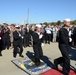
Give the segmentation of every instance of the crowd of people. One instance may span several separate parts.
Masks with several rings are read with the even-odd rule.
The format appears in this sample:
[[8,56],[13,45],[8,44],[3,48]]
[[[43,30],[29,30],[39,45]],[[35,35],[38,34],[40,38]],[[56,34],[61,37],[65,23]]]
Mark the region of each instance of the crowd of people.
[[41,45],[43,46],[45,44],[50,44],[50,42],[59,42],[59,48],[63,56],[64,57],[61,57],[57,59],[56,58],[54,62],[56,66],[56,69],[58,64],[63,62],[64,64],[63,70],[64,70],[65,75],[68,75],[69,70],[69,66],[70,62],[68,56],[69,58],[68,54],[68,50],[67,52],[68,46],[67,48],[68,44],[69,44],[73,46],[76,46],[76,27],[74,26],[69,26],[70,24],[70,19],[69,22],[67,18],[64,22],[64,25],[62,26],[55,25],[57,26],[48,25],[46,26],[47,25],[43,25],[37,24],[36,26],[34,25],[27,25],[29,24],[23,25],[17,25],[13,24],[9,25],[5,23],[4,22],[2,26],[0,26],[0,56],[2,56],[2,50],[6,50],[4,49],[10,50],[8,49],[13,48],[13,56],[15,59],[18,53],[20,57],[25,57],[22,55],[23,51],[23,47],[26,48],[26,47],[30,47],[32,46],[34,51],[35,61],[35,63],[37,66],[40,65],[40,59],[43,55],[43,53]]
[[[5,23],[4,22],[2,26],[0,26],[0,56],[2,56],[2,52],[1,54],[2,50],[8,49],[6,50],[9,50],[9,48],[14,48],[15,45],[14,44],[15,39],[14,36],[16,37],[17,35],[16,36],[15,31],[17,31],[22,40],[21,39],[22,43],[21,42],[18,44],[22,44],[22,47],[28,47],[32,46],[33,43],[31,42],[33,42],[32,35],[36,29],[36,26],[32,26],[27,24],[25,25],[19,25],[21,26],[13,24],[9,25]],[[40,33],[43,34],[42,43],[43,46],[45,42],[45,44],[50,44],[50,42],[58,42],[58,34],[61,27],[62,29],[62,26],[57,26],[59,25],[54,26],[48,25],[49,26],[43,25],[41,27]],[[76,27],[75,26],[71,26],[73,27],[70,27],[70,39],[72,39],[71,43],[69,44],[74,45],[76,45]]]

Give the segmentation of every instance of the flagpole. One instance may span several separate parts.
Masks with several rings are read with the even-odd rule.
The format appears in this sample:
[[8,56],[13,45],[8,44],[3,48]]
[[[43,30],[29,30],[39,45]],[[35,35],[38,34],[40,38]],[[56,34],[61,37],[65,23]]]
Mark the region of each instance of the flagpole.
[[28,7],[27,19],[27,24],[29,24],[29,9]]

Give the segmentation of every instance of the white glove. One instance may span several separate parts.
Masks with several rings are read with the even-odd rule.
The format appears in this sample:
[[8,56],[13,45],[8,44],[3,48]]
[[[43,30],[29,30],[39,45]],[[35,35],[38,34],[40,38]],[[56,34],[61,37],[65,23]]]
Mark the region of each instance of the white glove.
[[39,37],[40,40],[43,36],[42,33]]
[[22,35],[22,40],[24,38]]
[[72,42],[72,38],[69,38],[69,41]]
[[72,32],[70,30],[69,32],[69,36],[71,36]]
[[1,41],[1,36],[0,39]]
[[21,34],[19,34],[19,37],[21,37]]

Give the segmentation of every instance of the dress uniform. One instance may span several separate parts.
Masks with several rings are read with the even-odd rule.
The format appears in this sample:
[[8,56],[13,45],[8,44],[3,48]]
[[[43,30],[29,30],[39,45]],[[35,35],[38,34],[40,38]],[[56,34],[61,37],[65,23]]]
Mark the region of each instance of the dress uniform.
[[22,53],[23,53],[22,40],[23,37],[21,35],[19,31],[19,27],[16,27],[16,31],[14,31],[13,36],[14,41],[13,42],[14,49],[13,53],[13,57],[16,57],[17,53],[19,53],[19,56],[22,57],[23,57]]
[[[54,63],[56,67],[57,70],[58,68],[58,64],[64,63],[63,64],[63,71],[64,75],[69,75],[70,68],[70,64],[69,53],[69,48],[70,50],[69,43],[69,33],[68,29],[67,28],[70,28],[68,27],[66,28],[66,24],[65,26],[64,24],[65,27],[61,28],[59,31],[59,48],[62,55],[63,56],[59,58],[54,60]],[[65,19],[64,22],[70,22],[70,19]]]
[[[41,43],[42,35],[40,35],[40,31],[39,33],[36,28],[36,33],[35,31],[32,35],[33,39],[33,48],[35,56],[35,62],[36,66],[39,66],[40,64],[40,59],[43,55],[42,46],[41,48]],[[40,25],[36,25],[37,28],[40,28],[42,26]]]

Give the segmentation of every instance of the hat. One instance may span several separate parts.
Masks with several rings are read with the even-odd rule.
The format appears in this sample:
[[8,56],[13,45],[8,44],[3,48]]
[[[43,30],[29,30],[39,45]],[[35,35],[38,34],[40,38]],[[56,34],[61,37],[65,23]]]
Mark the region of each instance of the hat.
[[39,24],[36,25],[37,28],[41,28],[42,26]]
[[19,27],[19,25],[14,26],[17,27]]
[[64,19],[64,22],[68,22],[72,21],[68,18],[69,19]]
[[20,28],[19,25],[14,26],[18,29]]

